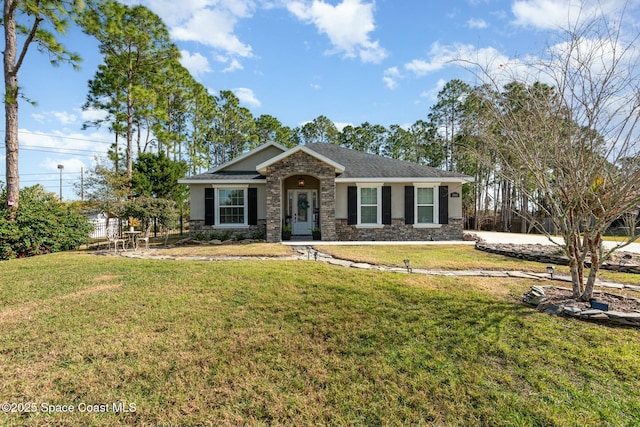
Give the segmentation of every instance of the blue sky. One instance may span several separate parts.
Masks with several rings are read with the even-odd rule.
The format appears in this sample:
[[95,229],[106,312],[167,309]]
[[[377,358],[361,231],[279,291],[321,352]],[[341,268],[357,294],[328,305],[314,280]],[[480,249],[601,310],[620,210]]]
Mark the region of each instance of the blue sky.
[[[409,125],[426,117],[440,89],[449,80],[458,78],[473,84],[477,82],[471,73],[451,62],[452,58],[464,58],[497,70],[540,54],[557,29],[598,3],[603,13],[614,13],[624,4],[623,0],[588,0],[580,10],[580,0],[451,0],[141,0],[124,3],[146,5],[163,19],[182,54],[182,62],[200,82],[214,94],[221,90],[232,90],[255,117],[265,113],[275,116],[285,125],[296,128],[322,114],[334,121],[338,127],[364,123]],[[98,113],[81,111],[87,92],[87,85],[101,61],[96,42],[74,29],[63,40],[66,46],[83,57],[82,69],[76,72],[69,66],[51,67],[46,57],[31,49],[19,78],[23,93],[38,104],[34,106],[22,102],[20,108],[20,163],[21,187],[39,183],[57,194],[59,187],[58,163],[63,165],[63,199],[78,199],[72,184],[80,181],[80,168],[89,169],[94,165],[94,156],[104,154],[114,138],[103,129],[82,130],[82,124]],[[627,15],[638,17],[638,0],[631,0]],[[4,148],[0,152],[0,181],[5,181]]]

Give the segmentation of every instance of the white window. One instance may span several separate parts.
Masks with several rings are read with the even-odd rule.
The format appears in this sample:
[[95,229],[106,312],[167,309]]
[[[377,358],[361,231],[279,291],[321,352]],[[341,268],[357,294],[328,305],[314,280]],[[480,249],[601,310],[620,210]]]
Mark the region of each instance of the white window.
[[225,226],[247,226],[247,193],[246,188],[217,188],[217,201],[218,201],[216,213],[216,225]]
[[416,187],[416,224],[437,224],[438,220],[437,216],[436,193],[434,187]]
[[381,186],[376,186],[358,187],[358,224],[365,226],[374,226],[381,225],[382,202],[381,201]]

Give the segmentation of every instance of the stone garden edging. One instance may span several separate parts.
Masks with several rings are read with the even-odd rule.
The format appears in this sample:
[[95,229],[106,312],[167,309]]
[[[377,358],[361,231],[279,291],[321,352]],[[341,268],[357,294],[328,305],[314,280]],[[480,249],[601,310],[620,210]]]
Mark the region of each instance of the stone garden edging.
[[545,294],[545,289],[553,288],[553,286],[533,286],[529,292],[523,295],[523,302],[528,305],[534,307],[539,311],[551,314],[576,318],[581,320],[602,322],[616,325],[625,326],[640,327],[640,313],[603,310],[594,308],[582,308],[574,306],[567,306],[560,304],[549,302]]

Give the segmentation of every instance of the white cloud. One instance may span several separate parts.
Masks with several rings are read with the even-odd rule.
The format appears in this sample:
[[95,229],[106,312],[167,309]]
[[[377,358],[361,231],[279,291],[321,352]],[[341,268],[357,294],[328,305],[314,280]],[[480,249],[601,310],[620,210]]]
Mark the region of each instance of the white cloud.
[[241,70],[244,68],[240,62],[236,59],[232,59],[228,67],[227,67],[222,71],[225,72],[232,72],[237,70]]
[[437,58],[434,58],[434,60],[429,62],[421,59],[415,59],[405,65],[405,68],[413,73],[418,76],[423,76],[432,72],[438,71],[443,68],[446,64],[442,62]]
[[443,79],[439,79],[435,87],[427,91],[423,91],[420,95],[421,98],[425,98],[431,101],[436,101],[438,93],[442,90],[447,82]]
[[254,92],[249,88],[237,88],[232,91],[237,97],[240,101],[252,107],[260,107],[261,103],[255,96]]
[[62,125],[66,125],[74,123],[77,121],[77,117],[75,114],[63,111],[51,111],[48,112],[32,114],[32,118],[41,123],[47,123],[53,121]]
[[202,55],[198,52],[192,54],[185,50],[181,50],[181,56],[180,63],[194,75],[199,76],[203,74],[211,71],[207,58]]
[[191,16],[188,20],[175,27],[171,31],[171,35],[174,39],[182,41],[194,41],[202,44],[208,46],[225,51],[230,54],[245,57],[252,57],[252,50],[251,46],[240,41],[237,36],[233,33],[234,27],[238,20],[238,16],[225,9],[210,9],[206,8],[198,11]]
[[515,17],[514,24],[519,26],[530,27],[543,30],[563,28],[577,24],[601,15],[614,15],[628,5],[626,0],[586,0],[574,2],[570,1],[544,0],[520,0],[514,2],[512,6],[512,11]]
[[90,109],[84,110],[81,111],[80,116],[83,122],[91,121],[91,122],[105,119],[107,116],[107,112],[106,112],[102,110],[98,110],[91,108]]
[[327,35],[334,48],[327,53],[341,53],[350,58],[359,57],[362,62],[378,63],[388,55],[385,49],[380,46],[378,41],[372,41],[369,35],[375,28],[373,12],[373,3],[364,3],[360,0],[345,0],[334,6],[321,0],[312,0],[311,2],[296,1],[290,2],[287,6],[289,11],[302,21],[316,26],[319,32]]
[[64,174],[68,174],[71,173],[75,174],[79,172],[84,169],[85,173],[89,168],[86,162],[76,157],[58,158],[54,158],[48,157],[39,164],[40,168],[44,171],[52,171],[59,172],[57,165],[61,164],[65,167],[62,169],[63,179],[65,179]]
[[485,29],[489,26],[488,25],[486,21],[482,19],[470,19],[467,21],[467,25],[469,28],[476,29]]
[[142,3],[156,13],[169,26],[171,36],[174,40],[183,41],[194,41],[224,52],[229,55],[248,57],[252,56],[252,49],[250,45],[243,42],[235,35],[235,27],[239,20],[251,17],[256,7],[254,0],[149,0],[136,1],[129,0],[128,3]]
[[478,67],[489,70],[496,69],[502,64],[509,62],[509,58],[492,47],[481,48],[479,49],[472,45],[457,44],[444,46],[436,42],[432,46],[427,59],[415,59],[405,64],[405,68],[419,77],[438,71],[448,66],[456,65],[468,68],[474,68]]
[[73,114],[65,112],[52,112],[53,117],[55,117],[61,124],[65,125],[70,124],[76,122],[77,118],[75,114]]
[[388,89],[392,90],[396,88],[398,83],[397,83],[399,79],[404,78],[397,67],[392,67],[385,70],[383,76],[383,80]]

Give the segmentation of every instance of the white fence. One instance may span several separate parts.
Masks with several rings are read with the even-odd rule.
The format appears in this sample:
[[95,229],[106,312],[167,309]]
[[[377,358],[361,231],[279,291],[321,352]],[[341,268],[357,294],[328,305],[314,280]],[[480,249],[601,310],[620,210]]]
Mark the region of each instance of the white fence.
[[108,235],[113,234],[120,234],[120,226],[126,226],[127,222],[125,219],[121,221],[117,218],[109,218],[107,227],[107,218],[101,217],[96,218],[92,218],[91,221],[93,225],[93,230],[90,235],[90,238],[95,239],[106,239]]
[[[90,238],[96,240],[105,239],[106,241],[108,234],[122,236],[121,231],[128,229],[128,221],[124,219],[114,218],[109,218],[107,228],[107,218],[101,215],[89,219],[93,225],[93,229],[90,235]],[[160,232],[152,223],[151,231],[152,237],[156,237]],[[182,235],[182,229],[171,229],[167,234],[171,235],[178,234]]]

